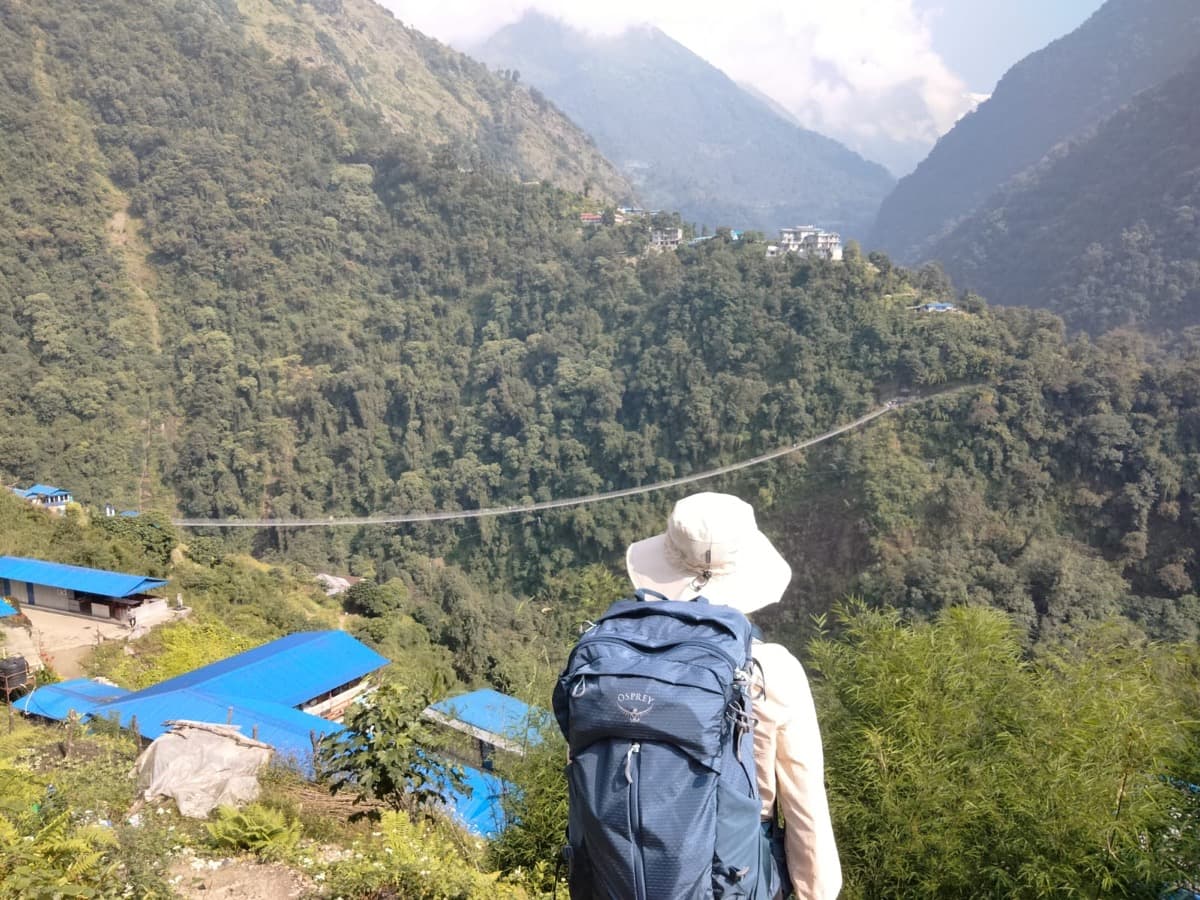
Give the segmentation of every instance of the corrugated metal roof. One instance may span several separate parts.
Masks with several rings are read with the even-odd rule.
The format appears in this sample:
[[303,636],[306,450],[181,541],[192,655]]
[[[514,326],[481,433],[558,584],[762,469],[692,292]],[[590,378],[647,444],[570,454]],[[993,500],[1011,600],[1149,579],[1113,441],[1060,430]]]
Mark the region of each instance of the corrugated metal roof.
[[43,496],[69,496],[70,492],[54,486],[38,483],[26,489],[16,489],[26,497]]
[[89,593],[107,597],[122,598],[141,593],[167,584],[166,580],[137,575],[87,568],[18,557],[2,556],[0,560],[0,578]]
[[30,714],[61,721],[66,720],[71,710],[84,717],[106,702],[120,698],[131,693],[125,689],[84,678],[78,678],[54,684],[44,685],[36,688],[30,693],[13,702],[14,708]]
[[483,689],[440,701],[428,707],[442,722],[446,719],[460,722],[475,730],[499,737],[506,743],[510,742],[519,746],[537,745],[542,740],[540,730],[547,720],[549,714],[544,710],[527,704],[515,698],[490,689]]
[[166,722],[177,719],[237,725],[245,736],[253,736],[257,725],[257,739],[273,746],[280,759],[295,765],[306,773],[312,773],[312,750],[311,733],[315,732],[318,738],[342,730],[343,726],[280,703],[186,688],[168,692],[154,693],[139,691],[93,709],[92,716],[104,718],[116,715],[124,728],[131,728],[135,716],[140,735],[151,740],[168,731]]
[[351,682],[388,664],[388,660],[343,631],[328,630],[292,634],[145,689],[138,694],[146,696],[202,686],[205,692],[266,701],[295,707],[341,685]]
[[65,719],[70,709],[99,718],[117,717],[122,727],[131,728],[135,716],[141,736],[152,739],[167,731],[166,721],[180,719],[238,725],[244,734],[252,736],[257,725],[258,739],[275,747],[278,757],[297,766],[304,773],[312,775],[312,733],[319,737],[343,730],[341,725],[296,709],[298,705],[359,678],[387,664],[388,660],[342,631],[321,631],[294,634],[133,693],[81,679],[41,688],[17,703],[17,709],[59,720]]
[[0,599],[0,617],[2,617],[16,614],[16,609],[2,599]]

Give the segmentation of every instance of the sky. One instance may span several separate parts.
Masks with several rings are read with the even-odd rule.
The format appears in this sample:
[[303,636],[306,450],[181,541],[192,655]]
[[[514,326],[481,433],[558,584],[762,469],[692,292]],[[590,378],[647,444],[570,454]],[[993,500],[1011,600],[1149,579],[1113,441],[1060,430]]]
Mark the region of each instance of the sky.
[[901,176],[911,170],[958,118],[991,92],[997,80],[1018,60],[1079,26],[1104,0],[741,0],[602,0],[379,0],[403,22],[467,52],[501,26],[516,21],[530,7],[592,32],[612,36],[633,25],[653,24],[739,82],[748,83],[782,104],[800,124],[836,139]]

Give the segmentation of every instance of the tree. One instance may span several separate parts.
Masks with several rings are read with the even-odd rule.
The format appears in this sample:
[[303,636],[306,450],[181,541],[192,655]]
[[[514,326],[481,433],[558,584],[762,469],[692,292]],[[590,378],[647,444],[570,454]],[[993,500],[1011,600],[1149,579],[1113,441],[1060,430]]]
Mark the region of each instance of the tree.
[[[323,737],[318,746],[316,769],[333,795],[346,790],[355,795],[355,804],[376,801],[397,812],[406,812],[414,818],[440,804],[448,790],[466,791],[461,768],[443,761],[429,751],[435,744],[433,736],[422,722],[421,714],[428,704],[428,697],[396,684],[384,683],[371,695],[369,701],[356,705],[347,713],[344,731]],[[355,817],[378,818],[378,809],[356,812]]]
[[343,605],[347,612],[354,613],[370,617],[382,617],[392,615],[401,611],[409,601],[408,588],[399,579],[393,579],[384,584],[379,584],[369,581],[360,581],[350,587],[342,597]]

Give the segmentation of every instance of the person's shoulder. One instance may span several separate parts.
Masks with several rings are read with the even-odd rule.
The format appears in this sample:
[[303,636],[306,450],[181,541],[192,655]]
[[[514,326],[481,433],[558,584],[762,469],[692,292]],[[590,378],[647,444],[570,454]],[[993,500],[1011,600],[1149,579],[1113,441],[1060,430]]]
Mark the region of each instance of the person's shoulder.
[[778,643],[755,642],[752,649],[754,657],[765,671],[783,672],[790,671],[803,677],[804,673],[802,665],[792,652],[786,647]]

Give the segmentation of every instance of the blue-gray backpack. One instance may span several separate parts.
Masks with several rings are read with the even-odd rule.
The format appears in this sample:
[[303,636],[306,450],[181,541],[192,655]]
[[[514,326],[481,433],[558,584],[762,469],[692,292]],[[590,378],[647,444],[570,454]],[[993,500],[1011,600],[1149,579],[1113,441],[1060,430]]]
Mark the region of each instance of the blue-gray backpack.
[[672,601],[647,590],[617,602],[579,639],[554,690],[554,713],[570,747],[567,774],[569,802],[568,846],[572,900],[689,900],[693,898],[748,898],[770,900],[779,884],[762,829],[753,750],[751,625],[739,611],[703,600]]

